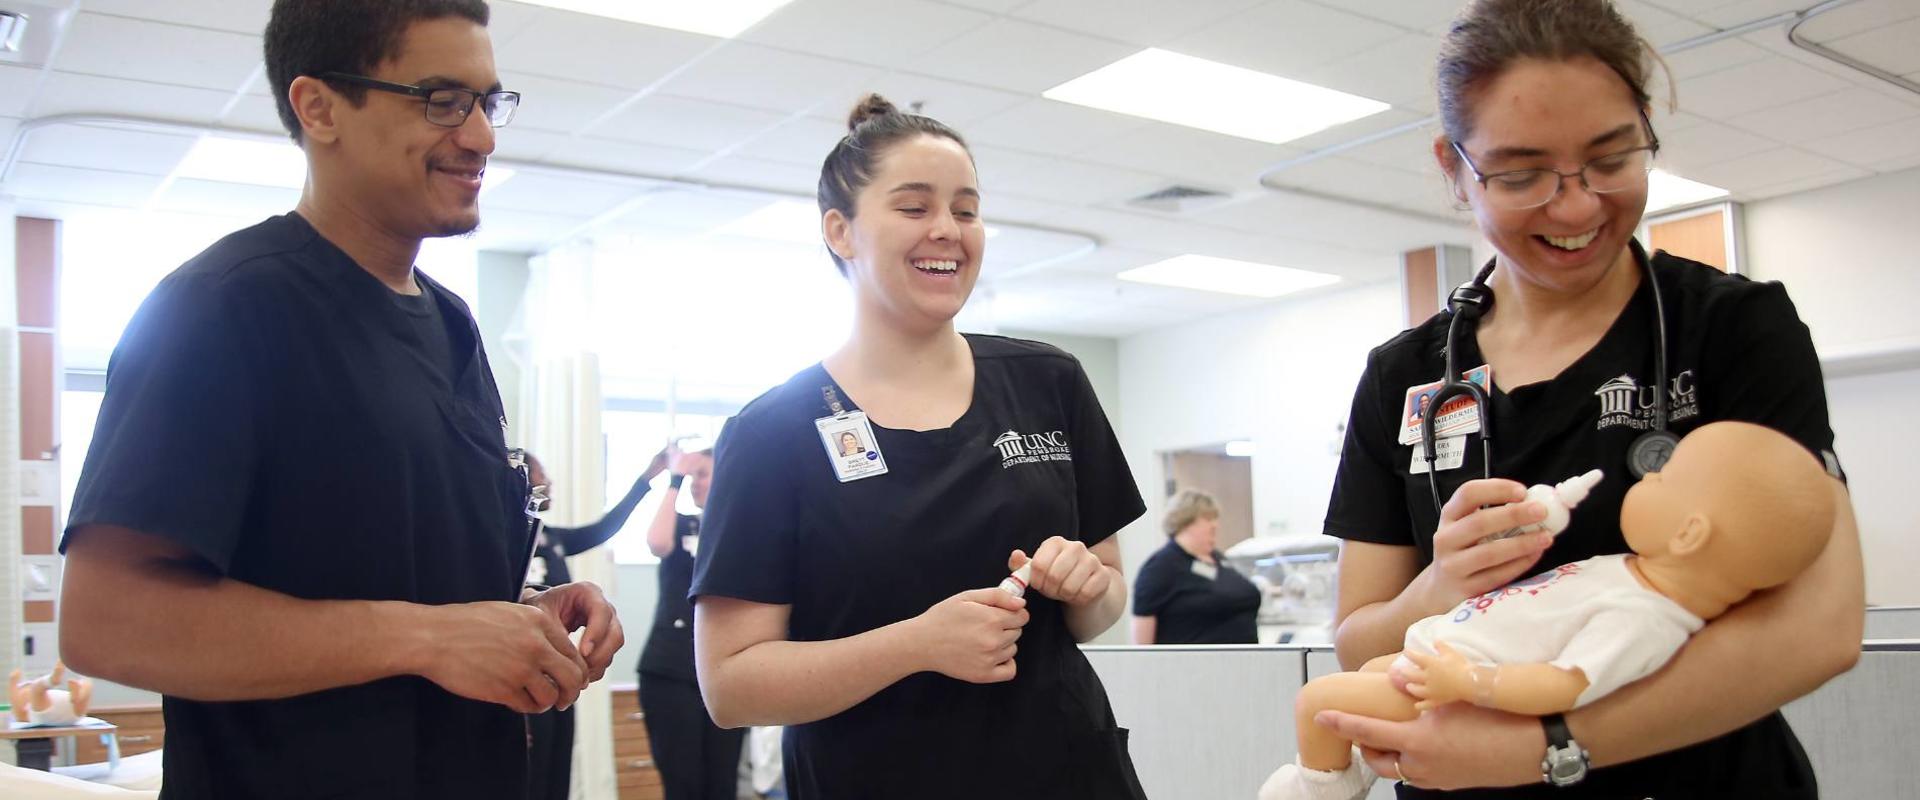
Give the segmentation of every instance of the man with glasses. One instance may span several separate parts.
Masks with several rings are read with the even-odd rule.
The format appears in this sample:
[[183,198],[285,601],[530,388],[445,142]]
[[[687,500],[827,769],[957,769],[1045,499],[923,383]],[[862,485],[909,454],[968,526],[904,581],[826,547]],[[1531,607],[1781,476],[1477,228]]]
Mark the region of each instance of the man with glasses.
[[[163,798],[525,798],[529,714],[566,707],[603,672],[624,639],[611,605],[595,586],[581,582],[547,592],[521,586],[533,545],[525,465],[507,450],[503,409],[471,315],[462,301],[412,266],[423,239],[464,234],[478,226],[477,199],[499,126],[508,122],[520,98],[498,84],[481,0],[276,0],[266,34],[266,62],[283,123],[308,156],[309,178],[296,210],[227,236],[161,282],[134,318],[113,357],[107,391],[66,534],[62,654],[76,670],[163,693],[167,734]],[[585,627],[577,648],[567,632]]]

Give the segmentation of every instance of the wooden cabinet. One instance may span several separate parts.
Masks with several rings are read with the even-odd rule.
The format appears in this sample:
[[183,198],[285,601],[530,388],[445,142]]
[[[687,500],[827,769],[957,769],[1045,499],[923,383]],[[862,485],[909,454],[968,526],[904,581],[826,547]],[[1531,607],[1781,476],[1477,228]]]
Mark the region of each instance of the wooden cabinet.
[[648,734],[638,700],[636,686],[627,685],[612,687],[613,747],[619,800],[663,800],[664,796],[660,776],[653,762]]
[[[117,725],[120,754],[124,757],[161,749],[164,743],[165,733],[161,707],[156,705],[98,707],[90,709],[89,715]],[[75,763],[83,764],[107,761],[107,749],[98,736],[75,736]]]

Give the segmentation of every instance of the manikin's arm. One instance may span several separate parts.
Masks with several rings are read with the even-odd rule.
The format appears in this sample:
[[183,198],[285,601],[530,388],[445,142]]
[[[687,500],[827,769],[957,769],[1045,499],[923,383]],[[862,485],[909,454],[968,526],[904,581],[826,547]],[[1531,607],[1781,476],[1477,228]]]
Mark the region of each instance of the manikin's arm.
[[1472,664],[1442,641],[1435,646],[1439,654],[1430,656],[1410,650],[1405,653],[1417,666],[1407,672],[1407,692],[1422,701],[1416,706],[1422,711],[1449,702],[1466,701],[1482,707],[1535,716],[1571,710],[1590,683],[1581,670],[1560,668],[1548,663],[1521,663],[1492,666]]
[[1617,764],[1697,743],[1743,726],[1810,692],[1850,669],[1858,660],[1864,625],[1864,577],[1855,518],[1843,484],[1830,479],[1836,497],[1837,521],[1827,547],[1807,570],[1779,588],[1758,593],[1718,618],[1690,639],[1686,647],[1662,670],[1567,715],[1568,727],[1589,752],[1595,767]]

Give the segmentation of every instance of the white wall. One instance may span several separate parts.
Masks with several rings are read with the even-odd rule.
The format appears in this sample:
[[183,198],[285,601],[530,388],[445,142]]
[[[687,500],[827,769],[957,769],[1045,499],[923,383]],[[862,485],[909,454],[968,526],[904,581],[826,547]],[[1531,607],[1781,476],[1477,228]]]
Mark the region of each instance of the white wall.
[[[1916,212],[1920,212],[1920,168],[1749,204],[1745,209],[1747,258],[1752,277],[1785,283],[1827,366],[1827,389],[1837,449],[1848,472],[1866,558],[1868,601],[1877,605],[1920,604],[1920,587],[1909,576],[1920,563],[1920,507],[1912,502],[1913,454],[1920,451],[1920,429],[1913,424],[1914,399],[1920,391],[1920,329],[1920,251],[1914,239]],[[1881,355],[1867,372],[1839,368],[1875,352]]]
[[1920,251],[1914,236],[1920,213],[1920,169],[1913,169],[1753,203],[1745,207],[1746,257],[1751,277],[1784,282],[1823,355],[1875,346],[1920,345],[1920,314],[1915,314],[1915,302],[1920,299]]
[[1149,506],[1146,515],[1121,533],[1125,563],[1137,565],[1165,542],[1158,523],[1166,498],[1161,452],[1240,439],[1253,441],[1254,531],[1256,535],[1320,533],[1353,392],[1369,350],[1401,330],[1398,287],[1388,282],[1336,290],[1123,339],[1119,347],[1121,411],[1117,423],[1123,448]]

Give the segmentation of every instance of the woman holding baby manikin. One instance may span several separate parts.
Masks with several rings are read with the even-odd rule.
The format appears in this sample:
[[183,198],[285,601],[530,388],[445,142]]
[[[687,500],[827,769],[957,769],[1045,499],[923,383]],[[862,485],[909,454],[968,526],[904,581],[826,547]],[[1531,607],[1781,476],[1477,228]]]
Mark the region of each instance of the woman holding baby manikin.
[[985,243],[981,190],[968,147],[950,127],[872,96],[855,109],[848,134],[825,160],[819,187],[823,237],[854,298],[853,333],[843,348],[752,402],[728,423],[717,444],[714,483],[692,588],[699,683],[714,719],[723,726],[785,725],[785,777],[793,800],[864,798],[1124,800],[1143,796],[1103,688],[1077,645],[1114,624],[1127,597],[1114,533],[1144,510],[1119,446],[1078,361],[1056,348],[1025,340],[957,333],[953,323],[979,275]]
[[[1828,545],[1803,573],[1712,620],[1663,670],[1564,714],[1529,716],[1453,702],[1404,723],[1328,710],[1312,720],[1358,745],[1357,756],[1409,798],[1483,786],[1460,796],[1817,796],[1812,768],[1777,708],[1851,667],[1857,657],[1865,608],[1858,539],[1838,464],[1815,350],[1782,285],[1752,281],[1661,252],[1647,253],[1634,238],[1647,201],[1647,175],[1661,148],[1651,119],[1652,50],[1607,0],[1478,0],[1465,8],[1446,36],[1436,78],[1443,129],[1432,150],[1452,189],[1496,252],[1459,304],[1374,349],[1357,389],[1324,530],[1342,539],[1336,646],[1343,667],[1354,670],[1402,649],[1410,625],[1513,582],[1594,556],[1628,553],[1619,512],[1626,491],[1671,448],[1650,430],[1678,437],[1714,420],[1748,421],[1782,432],[1820,460],[1837,508]],[[1545,519],[1544,503],[1524,500],[1527,485],[1555,483],[1602,470],[1558,535],[1540,531],[1494,537]],[[1439,393],[1425,416],[1408,411],[1441,380],[1475,384],[1484,392]]]

